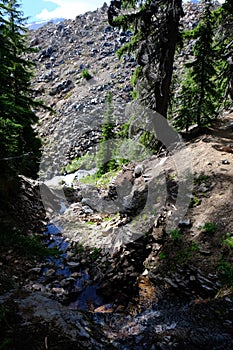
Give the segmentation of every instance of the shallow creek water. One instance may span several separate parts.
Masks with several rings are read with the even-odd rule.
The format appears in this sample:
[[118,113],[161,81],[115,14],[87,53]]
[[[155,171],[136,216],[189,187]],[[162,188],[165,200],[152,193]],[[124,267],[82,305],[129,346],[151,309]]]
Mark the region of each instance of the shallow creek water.
[[[225,298],[221,301],[193,301],[183,300],[178,296],[174,298],[155,299],[145,308],[132,313],[128,312],[119,312],[111,309],[111,305],[108,305],[109,309],[108,312],[103,300],[97,293],[97,284],[91,284],[90,276],[73,262],[66,260],[69,243],[62,238],[61,229],[51,224],[45,233],[48,247],[51,248],[57,247],[60,252],[59,258],[50,257],[46,260],[49,265],[54,267],[55,273],[58,279],[54,278],[50,288],[55,288],[59,293],[63,281],[72,278],[73,282],[72,289],[68,288],[67,291],[71,296],[66,304],[67,309],[90,312],[90,300],[95,310],[100,310],[102,306],[105,306],[105,311],[91,312],[92,321],[101,328],[106,336],[116,349],[188,349],[208,349],[229,350],[233,348],[233,339],[231,333],[232,331],[233,303],[230,298]],[[40,278],[39,282],[47,284],[51,276],[45,275],[49,272],[49,267],[45,267]],[[75,266],[76,277],[74,273],[73,266]],[[156,343],[156,347],[152,346]]]
[[[94,308],[96,308],[103,304],[103,300],[96,292],[97,288],[97,284],[93,284],[87,272],[82,270],[78,262],[72,261],[67,261],[67,252],[69,248],[69,242],[64,239],[61,234],[62,229],[52,224],[49,224],[45,233],[45,243],[48,248],[56,248],[60,252],[58,257],[51,256],[47,258],[45,266],[42,271],[42,275],[37,282],[42,283],[48,283],[45,281],[50,279],[49,272],[50,267],[55,270],[55,275],[57,278],[51,285],[52,289],[60,293],[62,288],[64,289],[65,293],[70,294],[70,303],[67,297],[67,306],[72,309],[84,310],[88,310],[88,305],[91,300]],[[69,285],[68,281],[72,282],[72,289]],[[67,289],[63,284],[68,284]]]

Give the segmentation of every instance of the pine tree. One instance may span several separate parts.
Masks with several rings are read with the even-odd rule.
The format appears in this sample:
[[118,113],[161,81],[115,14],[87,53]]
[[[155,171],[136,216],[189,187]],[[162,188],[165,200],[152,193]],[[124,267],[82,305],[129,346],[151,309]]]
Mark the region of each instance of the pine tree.
[[176,97],[175,103],[178,111],[174,125],[180,129],[185,128],[187,132],[189,126],[196,123],[200,127],[209,123],[211,119],[217,116],[222,100],[222,89],[217,80],[218,72],[218,65],[216,62],[216,52],[214,40],[215,35],[212,20],[212,1],[206,0],[204,4],[204,10],[203,15],[195,29],[184,33],[184,37],[185,39],[194,41],[193,52],[193,56],[186,66],[180,88],[180,91]]
[[120,49],[120,54],[127,52],[134,52],[140,68],[138,76],[140,83],[138,86],[138,93],[141,100],[146,102],[147,106],[166,117],[170,96],[170,88],[173,69],[173,63],[176,46],[180,39],[179,32],[179,26],[180,18],[183,14],[182,5],[182,0],[176,0],[172,1],[168,0],[147,1],[130,0],[126,1],[111,1],[108,13],[109,23],[114,26],[122,27],[124,29],[131,29],[133,32],[132,40]]
[[[25,56],[33,50],[27,46],[27,41],[26,30],[24,24],[26,19],[23,16],[20,10],[20,6],[16,0],[0,1],[0,40],[1,44],[0,49],[0,119],[1,149],[0,154],[2,166],[6,173],[13,174],[24,174],[30,176],[35,176],[38,170],[39,164],[41,142],[38,138],[33,126],[39,121],[35,111],[43,104],[34,100],[31,87],[32,69],[35,65]],[[10,163],[9,158],[13,160]]]
[[114,118],[114,110],[112,100],[112,94],[108,93],[106,100],[106,111],[103,117],[102,130],[101,139],[99,149],[96,156],[97,160],[97,164],[98,170],[97,176],[100,176],[110,171],[116,166],[114,158],[115,143],[114,140],[115,136],[114,129],[115,125]]
[[233,0],[226,0],[224,4],[214,11],[213,15],[214,21],[214,26],[216,35],[216,46],[218,55],[219,65],[219,79],[221,83],[223,88],[226,91],[224,104],[229,105],[228,97],[230,97],[233,102]]

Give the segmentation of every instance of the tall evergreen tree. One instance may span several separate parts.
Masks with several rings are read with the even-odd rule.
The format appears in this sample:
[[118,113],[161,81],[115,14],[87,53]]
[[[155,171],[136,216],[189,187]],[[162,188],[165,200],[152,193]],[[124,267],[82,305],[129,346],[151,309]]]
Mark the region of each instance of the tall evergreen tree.
[[112,93],[108,93],[106,99],[106,111],[103,117],[102,130],[101,140],[98,152],[97,153],[97,163],[98,171],[97,175],[100,176],[110,171],[116,167],[116,161],[114,160],[114,156],[113,152],[116,145],[114,141],[115,137],[114,128],[116,124],[114,120],[114,110],[112,100]]
[[214,11],[214,26],[216,35],[216,43],[218,54],[218,58],[221,63],[220,68],[219,78],[223,86],[226,90],[226,100],[229,95],[232,101],[233,99],[233,0],[226,0],[218,9]]
[[17,0],[4,0],[0,2],[0,39],[1,43],[0,50],[0,122],[1,145],[0,152],[1,164],[6,173],[13,174],[22,173],[29,176],[36,176],[38,169],[41,143],[37,136],[33,126],[38,120],[35,110],[42,104],[34,100],[31,87],[32,69],[34,65],[26,56],[32,49],[28,47],[27,42],[26,30],[24,24],[26,19],[23,16]]
[[179,35],[179,25],[180,19],[183,13],[181,0],[146,0],[148,1],[134,0],[123,1],[117,0],[112,0],[108,12],[108,17],[110,25],[121,27],[124,29],[131,29],[134,34],[130,43],[126,44],[121,50],[121,54],[128,52],[134,52],[140,67],[137,71],[140,84],[138,84],[138,91],[139,97],[142,101],[146,101],[147,107],[149,107],[166,117],[170,95],[170,88],[173,70],[173,65],[175,50],[180,38]]
[[177,116],[175,125],[180,128],[186,128],[195,123],[200,127],[212,120],[210,119],[217,116],[222,99],[222,90],[217,78],[218,74],[218,63],[216,60],[216,51],[214,39],[215,32],[214,31],[212,12],[213,5],[213,1],[205,0],[203,14],[196,28],[190,31],[186,31],[184,34],[185,39],[194,41],[193,51],[191,59],[186,65],[180,88],[180,93],[176,96]]

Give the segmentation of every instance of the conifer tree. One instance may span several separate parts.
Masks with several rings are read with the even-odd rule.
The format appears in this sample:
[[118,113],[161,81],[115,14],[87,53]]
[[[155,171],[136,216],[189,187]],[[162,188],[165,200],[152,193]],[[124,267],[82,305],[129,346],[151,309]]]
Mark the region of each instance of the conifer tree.
[[212,1],[205,0],[204,5],[204,10],[203,15],[195,29],[184,33],[184,37],[185,39],[194,41],[193,51],[191,59],[186,65],[179,93],[176,97],[177,101],[175,103],[178,111],[175,126],[181,129],[185,127],[187,132],[189,126],[196,123],[200,127],[211,121],[211,118],[216,117],[222,100],[222,90],[217,80],[218,72],[218,67],[216,61],[216,52],[214,40],[214,27],[212,21]]
[[159,0],[155,1],[151,0],[146,1],[132,0],[124,1],[112,0],[108,12],[108,18],[111,25],[120,27],[124,29],[131,29],[133,32],[132,40],[120,49],[120,54],[127,52],[133,52],[140,67],[137,71],[140,84],[138,84],[138,93],[141,100],[146,102],[147,106],[166,117],[170,96],[170,88],[173,69],[173,65],[175,50],[180,38],[179,33],[179,26],[180,18],[183,14],[182,5],[182,0]]
[[219,79],[222,85],[225,90],[225,100],[228,105],[228,99],[229,95],[233,102],[233,0],[227,0],[220,7],[215,10],[213,14],[214,22],[215,35],[216,45],[220,69],[219,70]]
[[114,110],[112,100],[112,94],[108,93],[106,100],[106,111],[103,117],[101,141],[100,142],[99,150],[97,154],[97,158],[98,174],[96,175],[100,176],[112,170],[116,166],[113,153],[115,148],[115,144],[114,140],[115,136],[114,129],[115,125],[114,118]]
[[34,64],[25,56],[33,50],[27,46],[27,41],[26,30],[24,24],[26,19],[23,16],[20,10],[20,6],[16,0],[0,1],[0,39],[1,43],[0,50],[0,121],[1,146],[0,150],[1,166],[7,174],[24,174],[30,176],[35,176],[38,170],[40,153],[41,142],[37,137],[34,127],[38,120],[35,110],[42,104],[33,99],[33,91],[31,87],[32,69]]

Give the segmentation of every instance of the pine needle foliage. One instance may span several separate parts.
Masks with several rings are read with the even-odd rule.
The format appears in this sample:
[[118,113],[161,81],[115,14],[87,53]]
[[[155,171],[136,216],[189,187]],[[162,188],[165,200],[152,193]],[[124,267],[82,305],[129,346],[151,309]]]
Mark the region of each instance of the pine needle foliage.
[[106,99],[106,111],[103,117],[101,139],[98,152],[97,151],[96,159],[97,169],[98,167],[97,178],[104,174],[116,168],[116,162],[114,159],[114,151],[116,147],[115,142],[115,134],[114,130],[115,126],[114,115],[114,110],[112,98],[112,94],[108,92]]
[[188,63],[186,63],[180,88],[180,91],[176,97],[177,115],[174,125],[179,129],[185,128],[187,132],[191,124],[197,124],[199,128],[208,125],[218,114],[222,99],[222,90],[217,80],[218,72],[218,62],[216,61],[217,53],[215,48],[213,18],[211,9],[213,4],[212,1],[205,0],[204,5],[204,12],[196,28],[192,30],[183,33],[184,39],[185,40],[194,42],[192,53],[192,55]]
[[0,160],[2,172],[1,176],[23,174],[29,176],[35,177],[37,173],[39,166],[41,142],[37,135],[34,126],[38,121],[36,111],[44,105],[41,102],[34,99],[31,81],[35,64],[26,58],[28,54],[35,50],[28,46],[27,31],[25,27],[26,18],[24,18],[17,0],[4,0],[0,2],[0,129],[1,139],[0,144]]
[[224,106],[229,107],[229,97],[233,102],[233,4],[232,0],[227,0],[213,12],[213,20],[215,32],[216,50],[218,55],[219,67],[219,73],[218,78],[223,88],[225,93],[224,98]]
[[176,47],[180,40],[179,29],[179,22],[183,12],[181,0],[176,0],[172,1],[168,0],[159,0],[155,1],[151,0],[142,1],[136,0],[126,0],[122,1],[116,0],[112,0],[109,7],[108,14],[109,23],[113,26],[123,28],[123,30],[130,29],[133,34],[131,41],[118,50],[118,56],[127,53],[132,53],[135,55],[137,62],[141,69],[138,72],[138,82],[137,87],[139,100],[150,108],[156,111],[166,118],[170,97],[170,88],[173,70],[173,64]]

